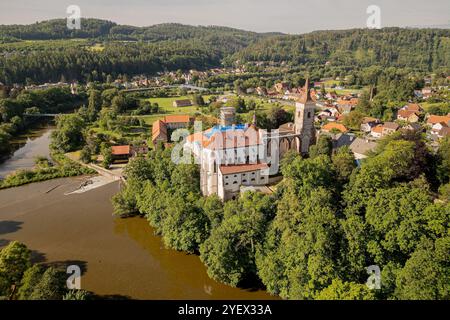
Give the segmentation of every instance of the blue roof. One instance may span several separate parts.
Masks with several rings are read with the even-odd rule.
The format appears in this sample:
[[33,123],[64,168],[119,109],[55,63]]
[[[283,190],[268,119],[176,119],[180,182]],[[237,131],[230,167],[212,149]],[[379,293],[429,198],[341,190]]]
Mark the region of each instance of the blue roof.
[[248,127],[246,125],[242,124],[236,124],[238,125],[230,126],[222,126],[218,125],[213,127],[211,131],[204,133],[204,134],[208,139],[215,134],[219,132],[225,132],[231,130],[244,130]]

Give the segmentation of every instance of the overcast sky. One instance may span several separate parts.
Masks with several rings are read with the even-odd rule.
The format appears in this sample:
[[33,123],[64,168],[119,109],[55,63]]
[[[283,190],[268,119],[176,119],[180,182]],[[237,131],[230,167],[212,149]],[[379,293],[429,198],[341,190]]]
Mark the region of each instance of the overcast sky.
[[381,9],[381,27],[392,26],[435,26],[450,25],[450,0],[292,0],[37,0],[0,0],[0,24],[26,24],[49,19],[66,17],[66,9],[68,5],[78,5],[81,9],[82,16],[106,19],[122,24],[142,26],[168,22],[175,22],[194,25],[221,25],[261,32],[276,31],[288,33],[301,33],[317,30],[329,29],[364,28],[368,17],[365,9],[370,5],[378,5]]

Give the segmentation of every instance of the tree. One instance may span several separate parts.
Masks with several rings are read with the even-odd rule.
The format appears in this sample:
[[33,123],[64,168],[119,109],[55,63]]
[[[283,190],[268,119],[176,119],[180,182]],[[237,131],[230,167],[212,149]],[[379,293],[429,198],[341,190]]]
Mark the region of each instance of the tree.
[[266,129],[278,129],[281,125],[286,123],[290,121],[290,116],[282,107],[278,106],[273,106],[269,111],[267,115],[268,122],[267,125]]
[[209,220],[210,228],[210,229],[214,229],[218,227],[221,223],[222,222],[224,213],[223,208],[223,204],[220,198],[216,195],[212,195],[201,200],[202,202],[201,207],[205,213]]
[[441,299],[446,300],[450,299],[450,260],[449,256],[450,248],[450,238],[449,236],[437,239],[434,243],[429,239],[424,239],[416,251],[412,254],[410,259],[406,263],[404,268],[400,271],[396,281],[397,286],[395,294],[398,299],[427,300],[434,300]]
[[90,293],[84,290],[70,290],[69,292],[64,295],[62,299],[65,300],[88,300],[90,297]]
[[332,156],[332,162],[335,170],[338,176],[337,179],[342,184],[348,182],[349,178],[353,171],[356,167],[356,162],[353,153],[347,145],[338,149]]
[[11,138],[11,135],[0,129],[0,154],[3,155],[9,152],[10,148],[10,144],[9,142]]
[[21,281],[21,285],[18,291],[18,298],[21,300],[26,300],[30,299],[30,297],[35,287],[40,281],[44,272],[44,268],[39,265],[36,264],[26,270]]
[[232,286],[237,286],[245,280],[253,279],[256,275],[255,252],[258,245],[262,243],[264,233],[267,221],[267,212],[271,206],[269,198],[258,193],[246,192],[239,200],[227,202],[224,209],[224,219],[218,227],[212,230],[211,235],[200,247],[200,258],[207,268],[207,272],[210,277],[216,280]]
[[34,287],[32,292],[29,297],[30,300],[61,300],[65,292],[65,281],[66,277],[66,273],[53,267],[48,267],[50,268],[46,269],[39,281]]
[[103,167],[107,168],[108,169],[112,163],[113,159],[112,156],[112,152],[111,147],[103,143],[101,147],[101,154],[103,158],[102,163]]
[[350,128],[355,130],[359,130],[363,120],[364,116],[364,114],[356,110],[354,110],[345,116],[343,121],[344,125]]
[[13,241],[0,251],[0,277],[6,280],[9,286],[14,285],[18,285],[25,271],[29,268],[31,264],[30,259],[30,251],[25,245],[20,243],[16,241]]
[[285,299],[313,299],[317,293],[331,284],[332,280],[337,277],[339,269],[337,262],[337,241],[339,233],[339,227],[334,207],[331,193],[321,186],[310,191],[309,196],[298,196],[295,187],[284,192],[282,199],[278,202],[277,214],[266,235],[264,244],[256,256],[256,263],[258,270],[258,274],[270,293],[279,295]]
[[82,118],[75,114],[68,115],[61,115],[57,116],[56,121],[57,124],[56,129],[52,134],[52,138],[51,147],[56,150],[63,153],[73,151],[81,147],[84,143],[84,138],[82,133],[85,127],[85,123]]
[[316,300],[375,300],[375,296],[374,291],[369,289],[365,284],[360,284],[352,282],[345,282],[340,279],[333,279],[331,285],[319,292],[315,297]]
[[161,227],[164,244],[168,247],[177,250],[193,253],[197,252],[201,243],[205,241],[208,235],[208,219],[202,210],[196,206],[193,200],[198,200],[194,197],[191,201],[192,195],[185,198],[177,194],[170,199],[170,206],[167,206],[164,215],[164,219],[161,220]]
[[102,95],[100,91],[98,90],[92,89],[89,91],[88,108],[88,109],[95,113],[96,113],[101,110],[102,104]]
[[89,146],[85,145],[87,146],[84,146],[80,153],[80,160],[84,163],[91,163],[92,161],[92,154]]
[[314,158],[320,155],[324,155],[331,156],[332,150],[332,140],[330,136],[326,135],[320,135],[316,145],[312,145],[310,148],[310,152],[309,153],[311,158]]
[[113,111],[118,114],[124,112],[126,109],[126,102],[125,98],[121,95],[117,95],[112,99],[111,104]]
[[441,141],[440,146],[438,152],[438,166],[437,171],[438,179],[440,180],[441,184],[445,184],[450,182],[450,137],[446,137]]
[[376,263],[382,265],[390,261],[404,263],[404,257],[410,255],[415,249],[421,240],[421,237],[426,233],[424,229],[427,223],[424,213],[425,209],[433,203],[426,182],[416,186],[412,183],[392,188],[380,189],[368,202],[366,214],[366,220],[370,230],[371,238],[367,244],[369,252]]
[[414,146],[416,145],[412,142],[399,140],[397,141],[390,141],[383,150],[376,156],[366,159],[359,170],[355,170],[352,175],[349,183],[346,189],[343,193],[343,197],[346,203],[346,215],[355,214],[364,215],[364,211],[368,201],[374,196],[377,190],[390,187],[396,182],[401,181],[410,181],[410,177],[416,175],[411,173],[415,157]]
[[203,95],[197,94],[195,95],[193,95],[193,100],[195,105],[200,106],[205,106],[205,102],[202,96]]

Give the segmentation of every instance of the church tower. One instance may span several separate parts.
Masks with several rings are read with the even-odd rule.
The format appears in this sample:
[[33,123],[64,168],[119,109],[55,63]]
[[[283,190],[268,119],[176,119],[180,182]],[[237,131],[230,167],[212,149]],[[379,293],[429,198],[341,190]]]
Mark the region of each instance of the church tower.
[[303,93],[296,103],[295,118],[295,130],[296,134],[300,135],[300,143],[299,150],[301,154],[307,154],[311,145],[315,143],[316,131],[314,125],[315,103],[311,97],[309,83],[309,79],[306,79],[306,82]]

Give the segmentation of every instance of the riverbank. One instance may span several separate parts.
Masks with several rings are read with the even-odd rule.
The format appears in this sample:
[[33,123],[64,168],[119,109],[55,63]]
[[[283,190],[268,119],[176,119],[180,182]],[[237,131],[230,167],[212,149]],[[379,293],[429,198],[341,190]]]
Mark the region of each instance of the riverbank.
[[[55,161],[56,165],[51,164],[48,162],[44,165],[37,164],[33,169],[24,169],[18,170],[9,175],[4,179],[0,181],[0,190],[8,188],[16,187],[32,183],[44,181],[58,178],[71,177],[85,175],[91,175],[96,174],[96,171],[90,168],[83,166],[61,154],[52,154],[51,157],[53,161]],[[41,160],[44,162],[47,160]]]
[[76,190],[87,179],[83,177],[52,180],[0,191],[0,247],[4,246],[8,241],[16,240],[26,244],[33,252],[34,261],[48,263],[79,264],[82,270],[81,287],[103,297],[145,299],[238,299],[263,300],[276,298],[261,290],[256,291],[239,289],[220,284],[209,278],[203,265],[198,257],[166,249],[146,220],[141,218],[122,219],[113,217],[110,199],[119,190],[119,182],[111,183],[85,193],[65,195]]

